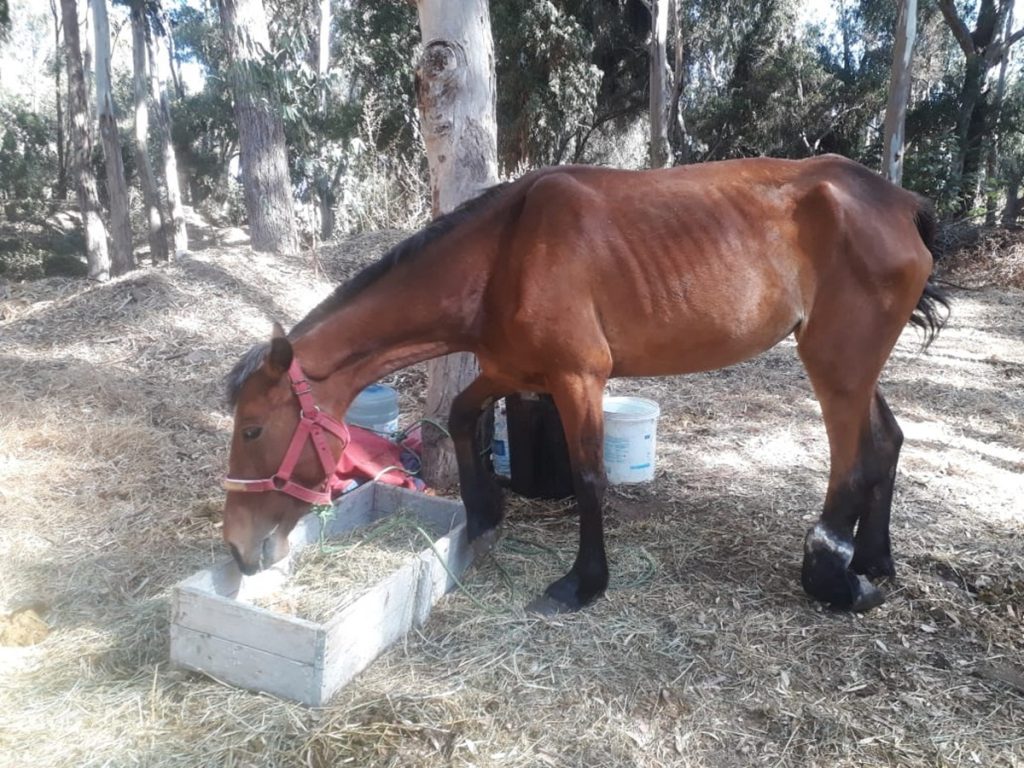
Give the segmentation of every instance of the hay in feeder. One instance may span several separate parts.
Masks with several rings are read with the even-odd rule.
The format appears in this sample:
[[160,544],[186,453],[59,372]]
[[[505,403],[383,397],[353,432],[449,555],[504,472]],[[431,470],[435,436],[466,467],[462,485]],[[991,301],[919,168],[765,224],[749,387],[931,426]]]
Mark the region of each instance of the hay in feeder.
[[305,547],[295,556],[290,577],[280,591],[253,600],[253,605],[318,623],[326,623],[341,609],[411,560],[423,550],[430,547],[440,534],[413,513],[401,510],[340,537]]

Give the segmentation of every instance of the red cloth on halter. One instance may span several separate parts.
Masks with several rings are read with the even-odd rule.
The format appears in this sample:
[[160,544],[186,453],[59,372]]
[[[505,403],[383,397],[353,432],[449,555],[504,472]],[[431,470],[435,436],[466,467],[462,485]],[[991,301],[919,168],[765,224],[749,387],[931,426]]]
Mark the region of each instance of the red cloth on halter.
[[[418,460],[420,445],[419,429],[418,427],[400,444],[374,432],[354,425],[349,425],[350,439],[338,465],[337,474],[340,480],[359,483],[375,480],[380,482],[404,487],[413,490],[423,490],[425,486],[423,482],[401,470],[403,466],[403,448],[415,454]],[[348,490],[343,483],[342,488]]]

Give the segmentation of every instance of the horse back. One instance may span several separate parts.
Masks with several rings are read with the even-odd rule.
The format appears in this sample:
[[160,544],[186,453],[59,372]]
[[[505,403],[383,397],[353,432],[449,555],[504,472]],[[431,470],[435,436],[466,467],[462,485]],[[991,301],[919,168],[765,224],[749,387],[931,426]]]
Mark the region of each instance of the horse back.
[[799,328],[817,306],[844,291],[862,293],[866,301],[903,310],[907,295],[918,301],[931,268],[931,258],[916,229],[920,200],[853,162],[834,155],[800,161],[765,159],[738,160],[651,171],[629,171],[574,166],[546,169],[525,179],[508,207],[487,298],[491,348],[504,347],[512,338],[532,361],[546,350],[568,364],[606,370],[609,375],[660,375],[721,367],[755,355]]

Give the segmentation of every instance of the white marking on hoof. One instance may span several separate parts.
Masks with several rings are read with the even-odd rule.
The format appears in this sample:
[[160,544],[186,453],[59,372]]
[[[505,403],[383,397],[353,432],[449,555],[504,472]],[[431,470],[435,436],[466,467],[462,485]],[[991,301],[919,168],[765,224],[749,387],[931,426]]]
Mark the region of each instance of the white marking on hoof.
[[841,558],[846,567],[853,559],[854,549],[853,544],[839,538],[825,527],[823,523],[819,522],[808,533],[805,543],[805,548],[807,552],[812,554],[816,551],[825,550],[832,552]]

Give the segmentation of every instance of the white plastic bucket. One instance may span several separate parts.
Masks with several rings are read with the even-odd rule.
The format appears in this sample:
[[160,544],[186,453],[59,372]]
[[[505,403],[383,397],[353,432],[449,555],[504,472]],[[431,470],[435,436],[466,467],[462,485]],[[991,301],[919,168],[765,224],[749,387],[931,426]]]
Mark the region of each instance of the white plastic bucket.
[[388,385],[372,384],[361,392],[354,400],[345,417],[345,421],[383,435],[388,436],[398,431],[399,421],[399,408],[397,391]]
[[609,484],[625,484],[649,481],[654,478],[656,455],[656,430],[660,407],[656,402],[648,399],[624,396],[605,396],[603,403],[605,435],[604,440],[604,460]]
[[491,445],[492,462],[495,474],[508,478],[511,478],[510,457],[505,399],[503,398],[494,405],[494,424],[492,446]]

